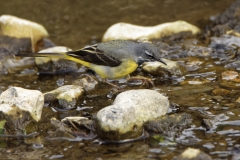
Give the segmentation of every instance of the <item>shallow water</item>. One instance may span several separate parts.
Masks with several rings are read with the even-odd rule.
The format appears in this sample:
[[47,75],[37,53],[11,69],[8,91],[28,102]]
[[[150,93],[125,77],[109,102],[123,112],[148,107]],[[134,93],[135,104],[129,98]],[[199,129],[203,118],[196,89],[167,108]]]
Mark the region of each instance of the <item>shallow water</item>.
[[[1,158],[10,159],[26,158],[33,159],[112,159],[170,159],[174,156],[178,155],[188,147],[198,148],[207,153],[213,158],[220,159],[231,159],[234,152],[239,154],[240,140],[239,104],[234,102],[240,95],[238,83],[227,84],[221,78],[221,73],[226,70],[220,60],[212,56],[196,57],[184,56],[184,58],[175,58],[171,55],[166,55],[165,58],[195,66],[185,73],[183,77],[179,77],[171,82],[156,82],[156,88],[168,96],[171,103],[175,103],[177,112],[186,112],[193,115],[204,114],[208,116],[215,115],[219,115],[219,121],[208,132],[197,120],[192,127],[184,130],[182,134],[173,141],[171,139],[167,139],[160,141],[149,138],[142,141],[120,145],[100,145],[91,141],[71,142],[64,140],[48,140],[45,136],[49,126],[49,118],[54,117],[61,119],[67,116],[93,114],[103,107],[107,105],[111,104],[112,100],[107,97],[108,90],[105,90],[109,86],[102,84],[96,92],[90,92],[88,96],[84,98],[78,106],[94,108],[81,111],[55,112],[49,108],[44,108],[41,122],[37,124],[33,124],[33,130],[38,131],[41,135],[35,139],[28,139],[23,142],[9,141],[0,144],[0,152]],[[134,1],[76,1],[71,0],[47,1],[5,1],[0,7],[0,14],[10,14],[37,22],[45,26],[50,35],[50,39],[58,45],[63,45],[75,49],[82,48],[83,46],[101,41],[102,36],[108,27],[117,22],[127,22],[140,25],[156,25],[165,22],[180,20],[184,20],[196,25],[203,29],[209,22],[209,17],[220,13],[230,5],[233,1],[227,0],[216,0],[203,1],[199,0],[195,1],[187,0],[178,1],[174,0],[154,1],[142,1],[138,0]],[[17,86],[30,89],[37,89],[43,92],[49,91],[58,87],[58,81],[63,79],[65,84],[70,84],[81,75],[78,73],[70,73],[63,75],[36,75],[6,74],[0,76],[0,93],[8,88],[12,86]],[[231,92],[227,95],[218,96],[219,94],[214,95],[212,89],[223,88]],[[183,49],[177,50],[183,54],[187,51]],[[195,84],[199,82],[203,84]]]

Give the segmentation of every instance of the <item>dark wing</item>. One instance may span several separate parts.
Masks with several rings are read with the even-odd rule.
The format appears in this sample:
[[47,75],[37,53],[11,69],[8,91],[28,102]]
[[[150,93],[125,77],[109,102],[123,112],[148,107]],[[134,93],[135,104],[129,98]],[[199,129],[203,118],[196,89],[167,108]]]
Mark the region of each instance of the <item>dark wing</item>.
[[113,67],[119,66],[121,63],[121,61],[111,56],[104,54],[104,51],[100,50],[97,48],[97,44],[90,46],[88,46],[79,50],[71,51],[67,52],[66,54],[73,57],[98,65],[101,65]]

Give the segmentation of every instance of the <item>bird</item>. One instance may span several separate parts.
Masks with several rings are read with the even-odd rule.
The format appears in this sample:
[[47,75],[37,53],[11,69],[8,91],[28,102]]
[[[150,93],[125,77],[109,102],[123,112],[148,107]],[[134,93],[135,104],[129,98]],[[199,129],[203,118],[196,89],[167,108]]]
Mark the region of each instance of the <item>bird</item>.
[[161,58],[160,52],[157,46],[150,42],[138,42],[127,40],[113,40],[111,41],[103,42],[88,46],[81,49],[59,53],[38,53],[18,54],[15,56],[34,57],[42,57],[61,58],[73,61],[89,68],[98,74],[103,80],[109,79],[114,80],[122,78],[127,76],[131,73],[135,71],[138,67],[140,65],[144,62],[154,61],[158,61],[166,65],[167,65]]

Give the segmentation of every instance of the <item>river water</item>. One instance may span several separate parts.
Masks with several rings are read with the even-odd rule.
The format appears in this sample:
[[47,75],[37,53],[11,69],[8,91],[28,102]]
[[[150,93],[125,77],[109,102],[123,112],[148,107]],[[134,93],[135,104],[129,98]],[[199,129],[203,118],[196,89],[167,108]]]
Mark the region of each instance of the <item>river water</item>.
[[[37,130],[41,135],[35,139],[30,139],[23,142],[9,141],[0,144],[0,157],[4,159],[92,159],[100,160],[103,159],[171,159],[184,151],[187,147],[198,148],[216,159],[232,159],[234,151],[239,152],[240,141],[239,136],[240,131],[239,112],[239,105],[234,103],[239,95],[239,88],[228,86],[220,80],[222,72],[227,71],[219,61],[220,60],[209,56],[201,57],[184,56],[184,58],[168,56],[166,54],[166,58],[184,63],[189,66],[198,63],[198,69],[194,69],[184,75],[185,80],[178,80],[164,84],[158,84],[156,87],[168,96],[171,103],[176,104],[175,109],[179,112],[183,112],[192,113],[193,117],[197,112],[202,111],[202,114],[213,115],[217,115],[221,122],[217,122],[216,127],[210,130],[206,130],[200,122],[196,122],[192,127],[184,130],[182,134],[174,140],[170,140],[166,139],[162,141],[147,139],[142,141],[120,145],[101,145],[88,141],[74,142],[63,140],[48,140],[45,136],[49,130],[49,118],[54,117],[61,119],[69,115],[83,115],[95,113],[103,107],[111,104],[112,100],[107,98],[105,90],[98,93],[91,93],[92,96],[85,97],[81,105],[93,107],[93,109],[84,111],[55,112],[49,108],[44,108],[41,122],[37,125],[35,124],[32,130]],[[206,25],[210,23],[210,18],[223,12],[234,0],[210,0],[206,1],[198,0],[194,1],[188,0],[164,0],[160,1],[156,0],[135,0],[131,1],[125,0],[100,1],[92,0],[85,1],[67,0],[40,1],[34,0],[32,1],[5,1],[1,3],[0,10],[0,15],[5,14],[13,15],[40,23],[47,29],[50,35],[49,37],[55,44],[66,46],[73,49],[79,49],[86,45],[100,42],[105,31],[112,25],[119,22],[124,22],[146,26],[151,26],[178,20],[184,20],[195,25],[204,30]],[[59,80],[64,79],[64,84],[69,84],[79,76],[74,73],[70,73],[65,75],[40,75],[36,74],[32,75],[21,76],[14,74],[8,74],[0,75],[0,89],[3,91],[12,86],[17,86],[30,89],[37,89],[43,92],[49,91],[58,87]],[[224,88],[233,93],[226,96],[218,94],[214,95],[212,89]],[[33,146],[34,143],[43,144],[43,147],[38,148]],[[205,82],[199,85],[195,85],[198,81]]]

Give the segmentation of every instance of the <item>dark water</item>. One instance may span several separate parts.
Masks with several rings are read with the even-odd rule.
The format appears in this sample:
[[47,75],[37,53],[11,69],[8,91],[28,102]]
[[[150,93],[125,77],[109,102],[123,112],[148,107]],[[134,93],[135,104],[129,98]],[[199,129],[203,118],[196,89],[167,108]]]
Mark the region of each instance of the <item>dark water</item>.
[[43,25],[48,31],[50,35],[50,39],[58,45],[63,45],[75,49],[81,48],[85,45],[93,41],[100,41],[105,31],[112,25],[119,22],[125,22],[140,25],[144,25],[148,26],[157,25],[161,23],[179,20],[184,20],[203,28],[208,23],[209,17],[220,13],[230,5],[233,0],[209,0],[207,1],[197,0],[193,2],[190,0],[183,0],[179,1],[175,0],[160,0],[162,1],[154,0],[135,0],[131,1],[125,0],[120,1],[116,0],[98,1],[93,0],[83,1],[70,0],[66,1],[65,0],[51,1],[41,0],[43,1],[32,0],[34,1],[4,1],[0,7],[0,14],[9,14],[37,22]]
[[[181,137],[177,139],[177,143],[170,140],[166,140],[160,143],[151,141],[151,139],[139,142],[120,145],[100,145],[96,144],[91,141],[73,142],[61,140],[48,141],[45,136],[40,136],[36,139],[30,139],[23,142],[8,142],[0,145],[0,159],[53,159],[57,158],[70,159],[170,159],[174,156],[178,155],[188,147],[198,148],[216,158],[230,159],[233,148],[239,145],[239,118],[239,111],[238,106],[231,106],[236,98],[240,94],[231,94],[231,97],[225,97],[220,103],[218,97],[213,97],[211,92],[212,88],[219,88],[220,73],[225,70],[222,66],[218,66],[215,60],[208,58],[186,58],[173,60],[193,62],[198,61],[203,63],[202,68],[192,74],[206,73],[199,76],[188,74],[186,81],[204,80],[213,79],[211,83],[201,84],[200,86],[177,84],[160,88],[162,92],[166,93],[169,97],[170,102],[176,103],[180,106],[178,110],[192,112],[200,108],[216,115],[224,113],[223,118],[228,116],[228,122],[224,125],[219,125],[213,133],[205,131],[200,124],[184,131]],[[185,20],[203,29],[209,22],[209,17],[223,12],[233,1],[231,0],[210,0],[206,1],[198,0],[194,1],[188,0],[183,0],[179,1],[175,0],[160,0],[110,1],[96,1],[92,0],[84,1],[69,0],[47,1],[44,0],[40,1],[5,1],[0,4],[0,14],[8,14],[13,15],[40,23],[48,30],[51,40],[58,45],[63,45],[75,49],[81,48],[85,45],[101,41],[102,36],[108,27],[117,22],[126,22],[141,25],[149,26],[177,20]],[[65,84],[70,84],[78,75],[71,73],[64,75],[58,75],[52,76],[40,75],[21,76],[14,74],[0,75],[0,88],[2,92],[11,86],[17,86],[25,88],[42,90],[42,92],[49,91],[58,87],[57,82],[60,78],[64,79]],[[85,113],[81,112],[71,112],[57,113],[48,108],[44,108],[42,117],[42,121],[39,125],[35,125],[35,129],[40,132],[40,135],[45,135],[48,128],[49,119],[52,117],[62,118],[68,115],[81,115]],[[104,106],[111,104],[112,101],[107,98],[105,91],[97,93],[91,93],[96,98],[85,98],[84,104],[93,108],[90,112],[95,113]],[[37,148],[32,145],[36,143],[43,144],[43,148]]]

